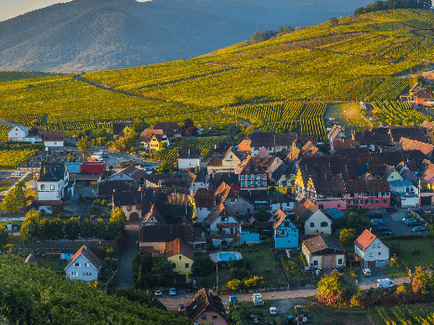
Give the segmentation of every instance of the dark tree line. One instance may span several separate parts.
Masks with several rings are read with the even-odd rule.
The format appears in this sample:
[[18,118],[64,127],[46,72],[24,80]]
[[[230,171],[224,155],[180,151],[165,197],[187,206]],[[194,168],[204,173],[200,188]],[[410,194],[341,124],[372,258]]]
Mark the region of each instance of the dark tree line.
[[279,30],[275,32],[272,30],[267,30],[263,32],[258,30],[251,36],[251,40],[255,42],[261,42],[269,39],[273,37],[278,36],[285,34],[291,33],[295,30],[293,27],[289,26],[285,26],[283,27],[279,27]]
[[387,0],[385,1],[377,0],[373,3],[371,3],[363,7],[358,8],[354,13],[355,16],[360,15],[366,13],[382,10],[411,8],[414,9],[427,9],[431,8],[432,4],[432,0]]

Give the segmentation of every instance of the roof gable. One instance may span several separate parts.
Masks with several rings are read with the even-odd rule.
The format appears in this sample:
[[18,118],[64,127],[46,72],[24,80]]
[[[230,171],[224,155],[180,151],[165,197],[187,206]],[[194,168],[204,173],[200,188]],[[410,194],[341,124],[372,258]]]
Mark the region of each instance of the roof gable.
[[78,256],[82,255],[86,260],[95,267],[95,269],[99,270],[100,264],[100,259],[85,245],[83,245],[71,258],[68,262],[65,268],[66,270],[70,264],[74,262],[74,260],[78,258]]
[[374,240],[378,238],[370,231],[367,229],[365,229],[363,233],[356,239],[354,243],[360,250],[365,251],[374,241]]

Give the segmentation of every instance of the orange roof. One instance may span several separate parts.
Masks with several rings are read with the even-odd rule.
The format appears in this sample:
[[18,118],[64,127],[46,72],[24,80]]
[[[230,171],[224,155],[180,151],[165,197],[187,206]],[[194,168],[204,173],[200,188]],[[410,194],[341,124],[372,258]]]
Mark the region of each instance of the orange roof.
[[431,144],[426,143],[419,141],[413,140],[406,138],[402,137],[399,142],[401,146],[404,150],[420,150],[426,156],[431,156],[432,152],[433,152],[434,146]]
[[370,231],[367,229],[365,229],[363,233],[354,241],[355,245],[363,251],[365,251],[377,237]]
[[287,217],[285,213],[284,213],[280,208],[276,211],[275,216],[278,219],[273,227],[274,231],[275,230],[279,227],[286,218]]
[[166,244],[166,253],[165,251],[166,258],[179,254],[183,255],[193,261],[195,260],[194,257],[194,251],[193,246],[189,244],[183,240],[179,238],[176,239],[167,243]]
[[98,271],[99,269],[100,263],[100,259],[85,245],[83,245],[71,258],[68,262],[65,268],[66,269],[81,253]]

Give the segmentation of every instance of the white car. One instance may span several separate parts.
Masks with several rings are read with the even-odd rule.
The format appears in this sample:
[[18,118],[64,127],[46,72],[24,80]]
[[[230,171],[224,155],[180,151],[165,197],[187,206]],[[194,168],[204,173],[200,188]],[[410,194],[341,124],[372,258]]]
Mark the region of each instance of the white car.
[[175,296],[176,294],[176,289],[174,288],[170,288],[169,291],[169,295],[171,296]]
[[271,307],[269,308],[270,314],[271,315],[277,315],[277,308],[275,307]]
[[156,289],[158,290],[155,290],[155,296],[162,296],[162,291],[160,289]]
[[15,171],[11,173],[11,177],[17,177],[21,176],[21,173],[19,171]]
[[377,287],[380,288],[388,288],[392,287],[396,285],[394,281],[393,281],[388,278],[384,278],[386,279],[377,279]]
[[362,270],[364,275],[368,277],[369,276],[371,276],[371,270],[368,268],[366,268]]

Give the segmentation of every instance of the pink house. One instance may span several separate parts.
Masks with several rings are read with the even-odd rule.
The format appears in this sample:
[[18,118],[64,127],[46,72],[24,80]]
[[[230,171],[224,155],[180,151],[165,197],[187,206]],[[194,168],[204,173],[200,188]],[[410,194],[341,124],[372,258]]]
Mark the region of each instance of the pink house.
[[371,209],[386,208],[390,207],[390,199],[391,197],[389,183],[386,179],[369,179],[349,180],[346,182],[347,194],[347,206],[349,210],[353,207]]

